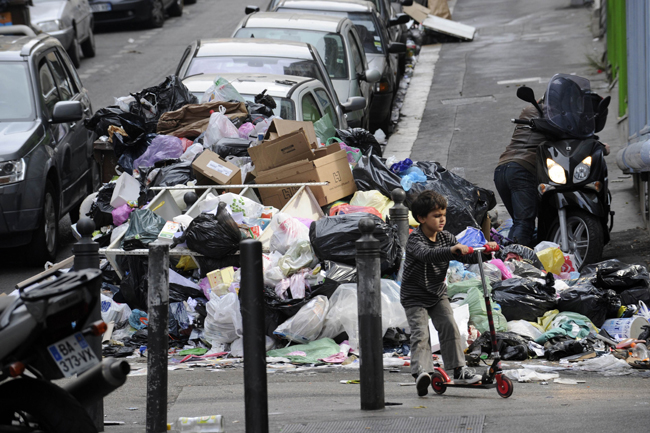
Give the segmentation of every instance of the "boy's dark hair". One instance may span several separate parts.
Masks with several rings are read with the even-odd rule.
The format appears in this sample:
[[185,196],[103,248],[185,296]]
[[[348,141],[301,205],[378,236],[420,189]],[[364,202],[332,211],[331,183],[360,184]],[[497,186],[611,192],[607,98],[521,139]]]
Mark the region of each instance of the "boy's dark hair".
[[443,210],[447,208],[447,199],[436,191],[428,190],[419,194],[413,202],[411,206],[412,215],[417,219],[419,217],[426,218],[429,213],[435,210]]

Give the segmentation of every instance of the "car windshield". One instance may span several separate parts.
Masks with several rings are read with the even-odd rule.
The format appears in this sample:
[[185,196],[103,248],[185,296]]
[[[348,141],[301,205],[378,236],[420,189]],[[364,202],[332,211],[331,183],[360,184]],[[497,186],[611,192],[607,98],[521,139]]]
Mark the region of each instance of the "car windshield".
[[354,23],[363,45],[364,50],[366,54],[383,54],[384,52],[380,34],[370,13],[333,11],[286,8],[278,8],[276,12],[293,13],[306,13],[336,16],[343,17],[347,17]]
[[[276,104],[276,108],[273,111],[274,115],[286,120],[296,120],[295,112],[296,112],[294,103],[291,99],[278,97],[272,97]],[[245,101],[254,102],[255,95],[241,94]],[[192,92],[193,95],[196,96],[199,101],[201,100],[204,94],[203,92]]]
[[26,63],[20,62],[13,63],[8,62],[4,63],[0,63],[0,121],[8,121],[34,119],[33,101],[30,89],[30,85],[29,76]]
[[259,38],[281,40],[285,40],[309,43],[316,48],[322,58],[329,75],[331,79],[348,79],[348,70],[343,39],[339,34],[326,32],[297,29],[263,28],[243,28],[238,30],[235,36],[237,38]]
[[221,57],[195,57],[191,62],[188,70],[186,76],[204,73],[255,73],[299,76],[311,78],[315,78],[324,83],[324,79],[315,60],[308,60],[268,57],[255,57],[223,56]]

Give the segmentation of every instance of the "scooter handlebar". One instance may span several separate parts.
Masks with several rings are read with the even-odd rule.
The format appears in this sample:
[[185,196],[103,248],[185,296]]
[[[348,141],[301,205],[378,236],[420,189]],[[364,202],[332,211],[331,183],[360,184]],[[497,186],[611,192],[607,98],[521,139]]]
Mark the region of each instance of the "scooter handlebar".
[[532,122],[530,120],[524,119],[511,119],[511,121],[512,123],[525,125],[532,126]]
[[468,255],[473,253],[476,252],[495,252],[499,251],[499,247],[497,244],[496,248],[492,248],[488,245],[490,244],[486,244],[482,247],[467,247],[469,248]]

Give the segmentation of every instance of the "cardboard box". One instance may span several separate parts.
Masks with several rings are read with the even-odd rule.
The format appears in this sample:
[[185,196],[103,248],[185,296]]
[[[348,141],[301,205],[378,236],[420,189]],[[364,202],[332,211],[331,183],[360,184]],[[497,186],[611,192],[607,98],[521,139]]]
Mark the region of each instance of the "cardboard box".
[[[197,184],[202,185],[216,184],[223,185],[235,185],[241,183],[241,176],[240,169],[233,164],[222,159],[215,153],[209,150],[205,150],[193,161],[192,166],[197,178]],[[240,189],[224,190],[224,192],[240,193]]]
[[171,221],[167,221],[163,228],[158,236],[158,241],[171,244],[173,241],[176,234],[180,228],[180,224],[176,222]]
[[304,130],[302,128],[271,140],[265,141],[261,144],[248,149],[249,154],[255,167],[253,173],[256,177],[260,172],[283,166],[290,163],[303,160],[313,160],[315,157],[313,153]]
[[318,139],[312,122],[306,121],[299,121],[279,119],[274,119],[268,129],[265,135],[265,140],[273,140],[302,128],[303,129],[312,148],[314,149],[318,148]]
[[[296,162],[277,168],[258,173],[256,180],[257,184],[288,183],[324,182],[330,182],[325,186],[315,186],[309,187],[321,207],[352,194],[356,191],[356,185],[347,158],[347,153],[336,144],[327,147],[316,151],[316,158],[310,161],[306,160]],[[259,188],[259,192],[263,203],[281,209],[299,189],[299,187],[285,188]]]
[[220,284],[224,284],[230,286],[234,280],[234,269],[232,266],[226,268],[214,270],[206,274],[206,276],[212,289],[216,288]]

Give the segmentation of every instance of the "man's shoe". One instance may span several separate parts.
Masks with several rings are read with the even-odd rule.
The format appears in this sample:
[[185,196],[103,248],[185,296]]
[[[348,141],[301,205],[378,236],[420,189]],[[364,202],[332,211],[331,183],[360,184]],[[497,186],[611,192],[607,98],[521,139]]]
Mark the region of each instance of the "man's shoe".
[[454,384],[473,384],[478,382],[482,379],[480,375],[475,374],[474,370],[464,366],[465,367],[456,368],[454,371]]
[[416,382],[416,387],[418,394],[418,396],[422,397],[427,395],[428,393],[428,387],[430,386],[431,382],[431,377],[426,373],[422,373],[417,377]]

